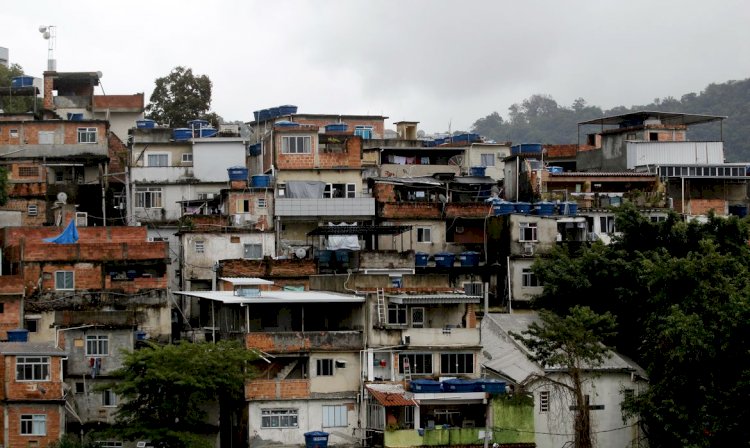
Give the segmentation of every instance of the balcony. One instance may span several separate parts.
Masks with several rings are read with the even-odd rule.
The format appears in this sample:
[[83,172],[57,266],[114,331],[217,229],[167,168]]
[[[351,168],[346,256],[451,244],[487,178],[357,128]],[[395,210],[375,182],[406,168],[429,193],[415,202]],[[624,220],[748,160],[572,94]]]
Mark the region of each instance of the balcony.
[[314,199],[282,198],[275,198],[275,212],[276,216],[285,217],[308,217],[312,218],[323,217],[355,217],[370,218],[375,215],[375,200],[372,198],[336,198]]
[[394,219],[409,219],[413,218],[424,219],[442,219],[442,204],[431,202],[384,202],[379,204],[380,210],[379,216],[383,218]]
[[146,317],[145,313],[130,310],[116,311],[78,311],[55,311],[54,316],[54,325],[59,326],[68,327],[87,324],[123,328],[133,327],[145,321]]
[[193,170],[192,166],[182,166],[178,167],[133,167],[131,172],[132,182],[174,183],[179,183],[194,179]]
[[251,332],[246,335],[246,347],[251,348],[256,348],[269,353],[294,353],[316,351],[347,351],[360,350],[364,348],[362,331],[328,331],[290,332],[286,331],[282,332],[266,331],[264,332]]
[[412,177],[431,176],[437,173],[451,173],[457,176],[460,175],[461,167],[457,165],[445,164],[426,165],[410,164],[391,164],[385,163],[380,166],[379,172],[379,176],[384,177],[395,177],[397,178]]
[[724,160],[723,142],[719,141],[708,142],[688,141],[684,142],[672,141],[655,142],[627,141],[626,146],[627,169],[633,169],[638,166],[684,164],[693,165],[722,164]]

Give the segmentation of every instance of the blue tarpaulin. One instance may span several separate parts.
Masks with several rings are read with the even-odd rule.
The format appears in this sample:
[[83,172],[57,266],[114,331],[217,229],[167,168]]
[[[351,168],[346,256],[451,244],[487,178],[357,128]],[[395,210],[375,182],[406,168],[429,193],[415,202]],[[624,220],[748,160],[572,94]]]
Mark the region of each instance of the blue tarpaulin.
[[48,238],[42,239],[47,242],[59,244],[73,244],[78,242],[79,236],[75,223],[74,217],[59,236]]

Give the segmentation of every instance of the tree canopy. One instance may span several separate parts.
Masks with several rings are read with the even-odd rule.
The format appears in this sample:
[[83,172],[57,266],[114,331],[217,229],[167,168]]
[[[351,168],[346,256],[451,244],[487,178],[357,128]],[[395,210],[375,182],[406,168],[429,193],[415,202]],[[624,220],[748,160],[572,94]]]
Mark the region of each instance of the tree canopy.
[[[2,96],[0,99],[0,109],[6,113],[25,113],[34,110],[34,102],[36,98],[32,96],[15,97],[11,96]],[[19,64],[13,64],[7,67],[0,63],[0,87],[7,87],[11,86],[12,78],[24,75],[24,70]]]
[[[691,126],[688,132],[689,139],[699,141],[724,139],[727,159],[733,161],[750,161],[750,147],[746,143],[750,137],[750,79],[708,85],[700,93],[688,93],[677,99],[672,97],[656,98],[653,102],[644,105],[620,106],[607,110],[587,104],[583,98],[578,98],[569,106],[560,105],[549,95],[537,94],[510,106],[505,119],[496,111],[474,122],[471,130],[493,140],[520,143],[571,144],[578,141],[578,122],[609,115],[623,114],[643,110],[655,110],[667,112],[720,115],[729,117],[723,122],[723,129],[716,123]],[[581,133],[594,131],[585,127]]]
[[206,422],[205,404],[218,401],[222,405],[233,402],[242,402],[245,381],[253,376],[249,363],[257,358],[256,354],[234,341],[223,341],[216,343],[184,343],[162,346],[152,345],[126,354],[123,367],[115,373],[116,382],[111,387],[123,400],[116,416],[116,424],[112,431],[119,436],[129,440],[149,440],[157,447],[182,448],[211,446],[203,436],[217,432],[217,427]]
[[562,381],[545,376],[537,379],[549,383],[553,386],[567,390],[571,395],[575,404],[574,432],[575,436],[575,448],[592,448],[590,412],[583,389],[584,371],[599,366],[610,350],[600,342],[612,336],[616,325],[614,316],[609,313],[599,315],[587,307],[573,306],[564,317],[543,309],[540,313],[541,323],[533,323],[521,334],[512,334],[530,349],[532,359],[547,368],[561,368],[558,373],[567,377],[569,381]]
[[534,304],[566,315],[572,305],[585,305],[600,313],[611,312],[618,320],[620,331],[612,341],[618,350],[633,357],[647,372],[650,385],[648,391],[635,397],[628,405],[629,411],[640,416],[652,446],[718,447],[731,445],[731,441],[750,440],[750,412],[746,404],[750,391],[750,256],[748,223],[735,217],[726,218],[710,216],[706,223],[684,222],[673,214],[664,222],[652,222],[630,207],[625,207],[617,216],[617,227],[624,235],[609,246],[598,244],[575,253],[559,248],[549,258],[537,260],[535,271],[544,285],[544,291]]
[[172,69],[169,75],[155,79],[155,88],[146,107],[146,117],[154,120],[158,123],[174,127],[185,127],[188,120],[197,119],[205,119],[210,121],[213,125],[217,125],[219,118],[217,114],[210,112],[212,96],[212,83],[207,75],[194,75],[191,68],[179,66]]

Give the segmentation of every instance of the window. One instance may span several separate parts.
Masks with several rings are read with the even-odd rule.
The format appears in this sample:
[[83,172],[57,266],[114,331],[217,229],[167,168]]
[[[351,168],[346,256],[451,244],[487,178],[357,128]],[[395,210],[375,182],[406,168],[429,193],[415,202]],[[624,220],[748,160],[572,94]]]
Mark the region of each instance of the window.
[[316,362],[316,372],[317,376],[333,376],[334,372],[333,359],[318,359]]
[[600,233],[605,234],[610,234],[616,232],[615,223],[615,217],[611,216],[602,216],[598,219],[600,219]]
[[93,127],[86,127],[84,128],[78,128],[77,131],[78,139],[78,143],[97,143],[97,128]]
[[39,175],[39,171],[38,167],[34,166],[22,166],[18,168],[18,173],[19,177],[38,177]]
[[363,140],[367,140],[372,139],[372,132],[373,128],[372,126],[368,126],[358,125],[359,126],[355,126],[354,133],[355,136],[360,136]]
[[541,284],[531,268],[523,268],[522,271],[522,287],[534,287],[541,286]]
[[348,426],[347,421],[347,405],[322,405],[323,417],[322,427],[344,427]]
[[195,252],[198,253],[205,253],[205,242],[202,240],[197,240],[194,242]]
[[54,142],[55,131],[39,131],[38,136],[39,144],[53,144]]
[[107,441],[97,441],[95,442],[97,447],[100,448],[122,448],[123,446],[123,442],[119,441],[105,440]]
[[425,319],[425,307],[411,307],[411,326],[414,328],[423,328]]
[[21,414],[21,429],[20,434],[23,435],[42,436],[46,435],[46,415],[40,414]]
[[4,303],[0,303],[0,314],[4,313]]
[[311,136],[283,136],[282,139],[282,153],[287,154],[307,154],[311,153]]
[[520,237],[519,241],[524,242],[537,242],[537,223],[533,222],[520,222]]
[[481,154],[481,166],[495,166],[495,154],[491,153],[487,154]]
[[266,410],[262,410],[261,428],[294,428],[298,427],[298,411],[295,409],[268,409]]
[[284,183],[279,183],[281,184],[277,184],[277,196],[282,198],[286,196],[286,184]]
[[86,335],[86,356],[109,356],[108,343],[108,335]]
[[16,358],[16,381],[50,381],[50,357],[24,357],[20,356]]
[[74,290],[74,271],[55,271],[55,290]]
[[634,389],[624,389],[622,392],[624,401],[631,400],[634,398],[635,394],[635,393]]
[[407,325],[407,309],[406,305],[394,304],[388,304],[388,311],[387,320],[388,324],[403,325]]
[[147,167],[165,167],[169,166],[169,154],[147,154]]
[[162,188],[158,187],[137,187],[136,190],[135,206],[141,208],[162,208]]
[[263,259],[262,250],[262,244],[244,244],[244,259]]
[[544,390],[546,391],[540,391],[539,394],[539,412],[548,412],[549,410],[549,391]]
[[250,210],[250,206],[249,208],[250,201],[246,199],[238,199],[237,202],[237,213],[248,213]]
[[[35,318],[29,318],[25,319],[25,327],[29,332],[30,333],[34,333],[38,332],[38,327],[39,319]],[[2,308],[0,305],[0,313],[2,313]]]
[[626,136],[626,140],[636,140],[636,133],[628,133]]
[[37,204],[29,204],[27,208],[27,215],[30,216],[37,216],[38,214],[38,208]]
[[185,163],[192,163],[193,161],[193,154],[191,153],[186,153],[182,154],[182,162]]
[[267,200],[264,198],[258,198],[257,201],[257,207],[260,208],[267,208]]
[[433,372],[432,360],[433,358],[431,353],[415,353],[403,354],[403,353],[399,355],[399,373],[404,374],[404,359],[408,359],[409,364],[412,374],[421,375],[431,375]]
[[450,353],[450,354],[441,354],[441,373],[446,374],[466,374],[473,373],[474,365],[474,355],[470,353]]
[[431,241],[431,228],[429,227],[417,227],[417,242],[426,243],[432,242]]
[[9,138],[14,139],[20,138],[19,137],[19,133],[18,129],[10,129],[9,132]]
[[356,184],[326,184],[323,195],[324,198],[356,198]]
[[75,385],[75,393],[77,394],[81,394],[85,393],[85,383],[81,382],[76,382]]
[[356,185],[354,184],[346,184],[346,198],[355,198],[356,196]]
[[658,133],[656,132],[650,132],[649,135],[649,141],[658,141]]
[[113,407],[117,406],[117,397],[115,393],[114,393],[112,389],[105,389],[102,393],[102,405],[108,407]]

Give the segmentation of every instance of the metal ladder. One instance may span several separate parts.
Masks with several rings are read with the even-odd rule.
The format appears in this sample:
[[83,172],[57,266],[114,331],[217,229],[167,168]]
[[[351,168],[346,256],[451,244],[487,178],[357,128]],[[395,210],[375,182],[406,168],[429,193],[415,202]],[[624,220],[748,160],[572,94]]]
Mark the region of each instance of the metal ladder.
[[378,324],[382,326],[386,324],[386,312],[385,295],[383,287],[376,290],[377,302]]
[[412,378],[410,365],[409,358],[405,356],[402,359],[403,369],[404,375],[404,379],[410,382]]

